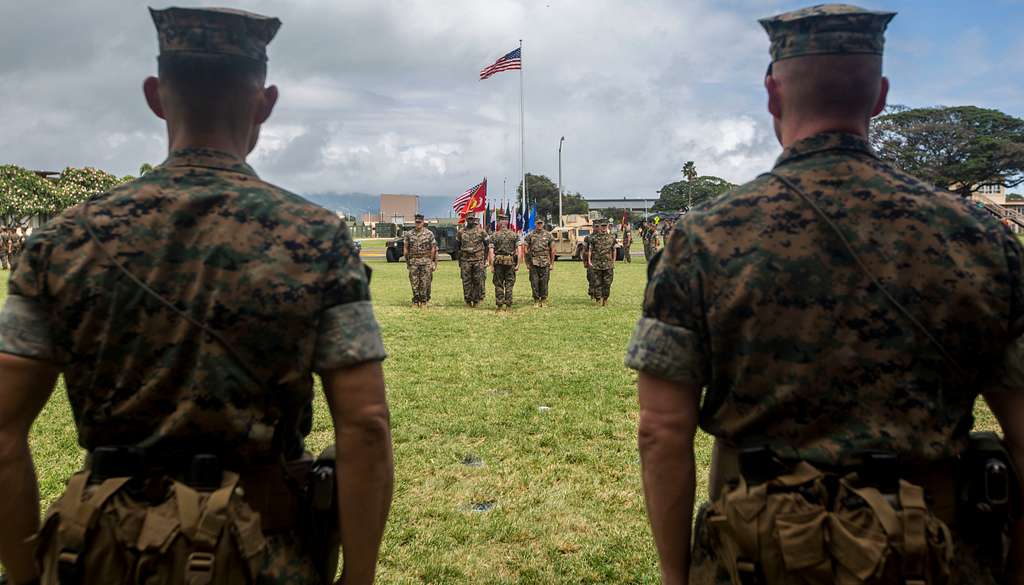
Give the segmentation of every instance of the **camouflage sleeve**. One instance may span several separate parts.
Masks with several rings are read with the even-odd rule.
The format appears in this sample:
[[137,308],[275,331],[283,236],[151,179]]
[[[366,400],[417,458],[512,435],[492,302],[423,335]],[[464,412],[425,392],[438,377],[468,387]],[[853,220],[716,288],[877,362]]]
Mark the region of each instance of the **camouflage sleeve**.
[[707,384],[709,378],[703,331],[703,320],[699,308],[702,304],[699,296],[701,288],[695,284],[691,271],[696,271],[693,259],[688,252],[689,244],[677,236],[670,251],[661,257],[647,284],[642,317],[638,322],[628,346],[625,361],[626,366],[667,380],[690,383],[701,387]]
[[0,352],[45,361],[56,362],[58,353],[53,339],[46,302],[45,280],[48,252],[41,233],[29,239],[10,276],[7,300],[0,314]]
[[1010,301],[1009,330],[1012,341],[1005,351],[998,377],[986,392],[1001,391],[1010,391],[1017,392],[1024,391],[1024,266],[1024,251],[1019,240],[1007,229],[1004,247],[1005,251],[1010,292]]
[[368,272],[356,254],[347,226],[343,223],[332,244],[328,268],[324,277],[323,308],[320,316],[313,365],[317,372],[354,366],[365,362],[382,360],[386,358],[379,326],[374,316],[370,300]]

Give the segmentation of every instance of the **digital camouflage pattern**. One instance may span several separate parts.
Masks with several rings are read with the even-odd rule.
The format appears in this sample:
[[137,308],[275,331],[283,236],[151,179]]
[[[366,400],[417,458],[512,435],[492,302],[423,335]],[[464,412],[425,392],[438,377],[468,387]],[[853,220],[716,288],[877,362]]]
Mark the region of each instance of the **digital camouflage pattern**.
[[881,162],[862,138],[842,133],[823,133],[794,144],[781,155],[773,171],[803,188],[841,228],[876,276],[955,356],[965,356],[966,380],[957,377],[935,347],[873,287],[811,208],[774,178],[763,176],[684,216],[682,229],[675,231],[647,287],[643,313],[629,348],[627,363],[636,369],[706,387],[699,423],[706,431],[740,448],[768,444],[786,456],[822,463],[844,463],[856,452],[875,450],[896,452],[908,461],[930,461],[954,456],[962,450],[972,423],[972,406],[980,391],[997,388],[1008,374],[1020,381],[1017,340],[1024,331],[1024,283],[1021,278],[1021,244],[1004,226],[959,198],[938,190]]
[[596,270],[609,270],[614,268],[616,239],[615,235],[609,232],[606,231],[602,232],[595,232],[589,236],[590,256],[591,263]]
[[491,237],[491,245],[494,256],[492,281],[495,287],[495,294],[496,304],[499,309],[503,306],[510,307],[513,302],[513,291],[516,279],[516,267],[518,260],[517,252],[519,244],[518,234],[509,229],[505,229],[495,232]]
[[489,240],[487,233],[477,222],[473,222],[464,229],[458,232],[460,274],[463,285],[465,303],[472,304],[481,302],[485,298],[486,278],[486,257]]
[[551,267],[551,258],[553,253],[554,241],[550,232],[542,229],[537,229],[524,237],[532,294],[535,302],[547,301]]
[[404,247],[412,292],[412,303],[427,303],[431,297],[433,269],[435,261],[433,251],[436,246],[436,239],[433,233],[424,227],[408,230],[404,236]]
[[632,228],[628,224],[622,232],[622,242],[624,255],[624,259],[627,263],[631,263],[631,255],[630,250],[633,240]]
[[[327,210],[260,180],[249,166],[230,155],[204,148],[176,151],[156,170],[69,210],[34,232],[9,282],[9,297],[0,318],[0,352],[55,362],[61,366],[81,446],[88,450],[111,445],[139,445],[154,454],[212,451],[240,464],[282,454],[289,459],[301,456],[311,422],[314,370],[327,370],[385,358],[380,333],[370,305],[367,273],[355,252],[348,228]],[[223,346],[148,295],[118,271],[84,230],[89,223],[105,249],[141,281],[198,321],[218,332],[242,359],[235,359]]]
[[801,9],[759,20],[771,39],[770,55],[773,62],[785,59],[813,55],[836,54],[883,54],[885,29],[896,13],[868,11],[858,7],[844,4],[826,4]]
[[[585,267],[588,287],[588,296],[592,299],[597,300],[597,296],[595,284],[593,267],[589,265]],[[590,249],[590,234],[584,238],[582,254],[587,254]]]
[[276,34],[281,25],[281,20],[240,10],[221,8],[181,8],[174,7],[161,10],[149,9],[158,34],[160,54],[195,54],[220,55],[245,58],[263,62],[267,61],[266,48]]
[[525,236],[524,241],[530,266],[550,266],[552,253],[554,242],[551,233],[545,230],[536,230]]
[[[936,189],[878,160],[864,139],[844,133],[824,133],[793,144],[780,156],[773,171],[801,187],[841,229],[864,261],[885,286],[959,360],[963,375],[870,283],[831,230],[807,204],[776,179],[765,175],[687,214],[672,235],[646,289],[644,311],[627,350],[626,365],[664,379],[682,381],[704,388],[700,414],[700,428],[736,449],[766,445],[785,457],[819,463],[849,465],[864,451],[894,452],[905,463],[918,464],[952,458],[965,448],[976,398],[983,391],[1018,391],[1024,387],[1024,286],[1021,243],[1004,226],[957,196]],[[963,583],[995,583],[992,572],[973,547],[958,546],[953,564]],[[699,547],[694,553],[694,570],[712,582],[719,565]]]

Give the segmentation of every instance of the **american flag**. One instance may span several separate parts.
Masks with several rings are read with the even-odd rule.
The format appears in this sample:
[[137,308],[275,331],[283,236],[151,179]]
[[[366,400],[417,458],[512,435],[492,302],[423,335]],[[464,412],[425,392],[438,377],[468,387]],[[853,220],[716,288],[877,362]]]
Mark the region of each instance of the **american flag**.
[[497,73],[504,71],[521,69],[521,48],[517,48],[500,58],[493,64],[481,70],[480,79],[485,80]]
[[486,178],[484,181],[468,189],[454,200],[452,206],[453,210],[461,213],[475,193],[483,186],[486,184]]

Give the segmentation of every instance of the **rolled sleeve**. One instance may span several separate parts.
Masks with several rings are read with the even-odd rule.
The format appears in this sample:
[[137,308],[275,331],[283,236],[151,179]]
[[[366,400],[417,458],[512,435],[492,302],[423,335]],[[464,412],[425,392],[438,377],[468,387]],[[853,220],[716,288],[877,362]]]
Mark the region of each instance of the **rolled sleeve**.
[[320,320],[314,356],[314,369],[320,372],[335,369],[346,368],[367,362],[384,360],[387,356],[383,344],[380,329],[373,313],[372,304],[368,301],[360,301],[335,306],[325,310]]
[[683,327],[670,325],[656,319],[646,317],[639,319],[627,349],[625,363],[627,367],[667,380],[691,383],[700,386],[705,385],[704,374],[704,362],[698,333]]
[[18,356],[50,362],[56,362],[56,350],[49,324],[49,315],[44,305],[37,300],[17,295],[9,295],[0,314],[0,352]]

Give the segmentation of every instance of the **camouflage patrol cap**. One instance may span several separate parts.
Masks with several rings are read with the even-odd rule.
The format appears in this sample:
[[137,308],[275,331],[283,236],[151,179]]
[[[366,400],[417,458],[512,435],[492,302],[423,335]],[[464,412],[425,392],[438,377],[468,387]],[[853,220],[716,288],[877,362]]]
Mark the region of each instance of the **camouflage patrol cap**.
[[605,226],[609,224],[609,222],[607,218],[599,218],[594,221],[594,225],[597,226]]
[[759,20],[771,39],[770,53],[773,62],[795,57],[832,54],[883,54],[885,29],[896,13],[869,11],[855,6],[843,4],[823,4],[785,13]]
[[423,214],[420,214],[418,213],[414,215],[414,220],[419,221],[423,220],[425,219]]
[[217,55],[246,58],[262,62],[267,62],[266,48],[282,24],[279,19],[239,10],[223,8],[184,8],[172,7],[160,10],[149,9],[158,33],[160,55],[176,54]]
[[467,215],[466,218],[466,222],[469,223],[475,223],[478,221],[478,217],[475,215]]
[[507,221],[509,218],[509,214],[503,211],[498,211],[496,216],[498,221]]

